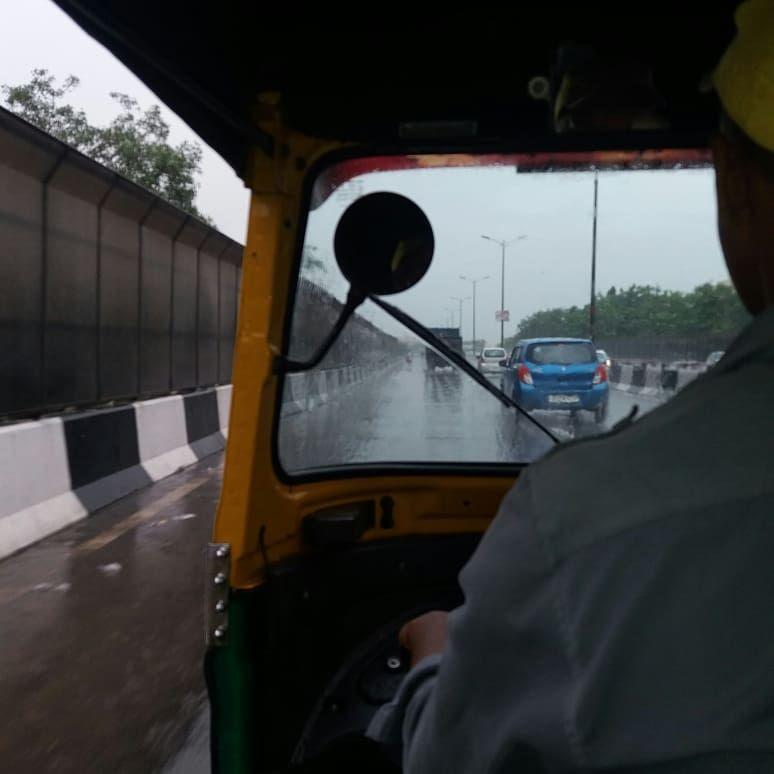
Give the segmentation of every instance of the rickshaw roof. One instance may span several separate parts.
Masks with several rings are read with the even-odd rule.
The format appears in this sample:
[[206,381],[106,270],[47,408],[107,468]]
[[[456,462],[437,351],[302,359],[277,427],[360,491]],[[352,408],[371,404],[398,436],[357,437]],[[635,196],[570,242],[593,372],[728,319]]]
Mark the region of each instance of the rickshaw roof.
[[[705,134],[716,122],[714,103],[699,92],[698,83],[711,71],[733,34],[733,0],[710,3],[568,3],[551,1],[478,6],[446,4],[437,10],[417,4],[385,4],[367,12],[359,5],[342,6],[334,13],[320,6],[228,0],[221,3],[179,0],[55,0],[72,18],[133,71],[241,175],[249,149],[257,145],[273,153],[274,139],[256,126],[255,109],[259,93],[279,93],[288,125],[308,135],[377,145],[416,142],[400,130],[409,122],[456,122],[475,127],[470,144],[528,136],[538,143],[552,134],[545,104],[530,98],[526,84],[536,75],[548,75],[557,46],[566,42],[586,43],[602,54],[627,56],[649,65],[665,99],[674,136]],[[607,147],[632,141],[624,134],[604,140]]]

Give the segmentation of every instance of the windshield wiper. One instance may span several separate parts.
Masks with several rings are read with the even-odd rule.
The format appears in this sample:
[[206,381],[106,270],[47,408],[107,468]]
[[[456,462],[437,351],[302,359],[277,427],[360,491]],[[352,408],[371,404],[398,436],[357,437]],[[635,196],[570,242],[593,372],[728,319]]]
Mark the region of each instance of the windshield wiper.
[[466,358],[451,348],[442,340],[408,314],[377,296],[369,294],[368,299],[378,306],[425,342],[435,349],[449,361],[458,367],[507,407],[515,409],[542,431],[558,445],[559,439],[549,429],[536,419],[505,393],[494,385],[468,362]]

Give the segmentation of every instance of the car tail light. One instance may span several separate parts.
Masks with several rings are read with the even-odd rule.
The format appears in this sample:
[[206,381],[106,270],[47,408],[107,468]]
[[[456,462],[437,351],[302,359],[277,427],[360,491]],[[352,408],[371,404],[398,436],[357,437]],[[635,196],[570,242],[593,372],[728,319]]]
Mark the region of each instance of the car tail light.
[[529,385],[533,385],[533,379],[531,373],[526,365],[520,364],[518,367],[518,379],[523,383]]
[[592,384],[596,385],[607,381],[608,377],[606,365],[599,364],[596,369]]

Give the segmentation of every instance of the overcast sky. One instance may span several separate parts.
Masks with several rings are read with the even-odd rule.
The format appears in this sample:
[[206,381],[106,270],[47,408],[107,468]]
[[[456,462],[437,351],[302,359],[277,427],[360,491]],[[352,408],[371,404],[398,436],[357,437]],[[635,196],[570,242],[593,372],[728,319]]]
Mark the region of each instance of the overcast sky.
[[[526,235],[508,249],[506,267],[506,307],[512,315],[505,334],[511,336],[519,319],[539,309],[588,302],[592,227],[593,174],[586,173],[550,174],[518,174],[514,168],[461,169],[457,168],[383,173],[365,176],[353,191],[394,190],[410,196],[425,209],[434,228],[437,254],[429,272],[418,286],[394,299],[426,325],[458,324],[458,303],[450,298],[471,296],[471,287],[458,276],[490,276],[477,285],[477,335],[492,343],[499,341],[499,326],[493,317],[500,304],[500,247],[480,239],[483,233],[504,240]],[[612,172],[599,175],[598,290],[638,283],[688,291],[702,282],[728,279],[716,235],[713,173],[709,170],[685,170],[673,172]],[[117,112],[109,91],[128,92],[144,107],[160,101],[132,73],[82,31],[49,0],[0,0],[0,83],[14,84],[28,81],[32,68],[45,67],[60,79],[72,73],[82,80],[71,101],[86,111],[92,122],[107,122]],[[205,146],[198,206],[214,219],[219,229],[242,243],[245,239],[248,199],[247,190],[225,162]],[[337,220],[351,199],[341,193],[335,194],[311,216],[307,240],[329,264],[322,281],[340,296],[345,286],[332,259],[332,239]],[[172,129],[172,142],[199,138],[167,108],[163,112]],[[464,337],[472,336],[470,301],[463,310]],[[373,309],[366,313],[377,322],[382,316]]]
[[[500,246],[482,239],[482,234],[505,240],[526,236],[506,249],[505,307],[510,311],[511,323],[505,325],[505,337],[513,334],[519,319],[543,308],[587,304],[590,293],[594,173],[518,173],[514,167],[409,170],[368,174],[349,184],[352,192],[393,191],[407,195],[423,207],[433,226],[436,243],[435,259],[424,279],[414,288],[393,298],[399,305],[428,326],[445,326],[452,315],[457,325],[460,305],[450,297],[470,297],[472,286],[458,277],[490,277],[477,284],[477,336],[492,344],[499,342],[499,325],[493,317],[500,304]],[[597,290],[603,292],[612,286],[627,287],[634,283],[657,285],[665,289],[689,291],[701,283],[728,280],[717,236],[713,170],[707,169],[670,171],[603,172],[599,174],[597,268]],[[337,220],[351,201],[341,190],[310,215],[306,240],[329,265],[321,280],[341,298],[346,284],[334,263],[332,245]],[[466,340],[472,337],[472,305],[467,301],[463,308],[463,330]],[[372,320],[381,321],[381,313],[374,311]]]

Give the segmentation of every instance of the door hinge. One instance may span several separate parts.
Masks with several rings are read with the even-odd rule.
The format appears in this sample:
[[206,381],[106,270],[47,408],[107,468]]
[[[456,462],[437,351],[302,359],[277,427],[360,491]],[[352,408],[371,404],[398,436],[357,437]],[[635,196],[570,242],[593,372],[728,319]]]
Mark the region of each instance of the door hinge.
[[226,643],[228,632],[228,617],[229,595],[230,560],[231,553],[229,544],[223,543],[209,543],[207,549],[205,606],[205,641],[207,646],[221,646]]

